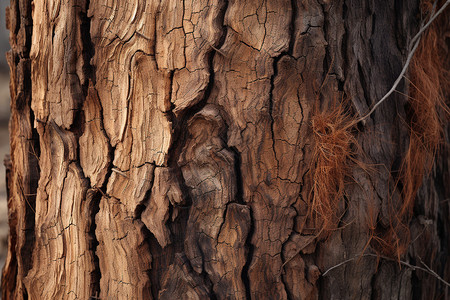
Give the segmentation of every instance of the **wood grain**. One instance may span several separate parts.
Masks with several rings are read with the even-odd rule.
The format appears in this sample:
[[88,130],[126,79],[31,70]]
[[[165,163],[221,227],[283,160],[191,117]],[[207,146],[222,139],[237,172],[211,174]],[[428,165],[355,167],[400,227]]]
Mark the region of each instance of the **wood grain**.
[[[7,11],[11,48],[7,55],[11,73],[11,165],[8,171],[8,202],[10,231],[8,253],[2,279],[3,299],[410,299],[426,299],[428,295],[445,298],[446,292],[440,283],[389,261],[380,261],[368,255],[321,275],[327,269],[366,251],[375,251],[372,242],[376,233],[388,231],[392,209],[402,204],[401,186],[393,184],[409,143],[410,130],[404,121],[411,117],[408,108],[409,87],[406,81],[371,117],[352,128],[356,163],[345,178],[344,195],[332,209],[337,223],[323,231],[321,219],[314,216],[312,201],[315,141],[311,118],[342,104],[350,116],[362,115],[391,86],[406,59],[408,42],[418,29],[419,1],[388,1],[385,5],[351,0],[321,1],[256,0],[252,1],[190,0],[132,1],[102,0],[12,0]],[[418,263],[418,257],[448,281],[448,230],[441,226],[449,223],[448,205],[449,191],[442,178],[448,178],[448,150],[436,158],[435,169],[418,193],[408,232],[412,242],[402,259]]]

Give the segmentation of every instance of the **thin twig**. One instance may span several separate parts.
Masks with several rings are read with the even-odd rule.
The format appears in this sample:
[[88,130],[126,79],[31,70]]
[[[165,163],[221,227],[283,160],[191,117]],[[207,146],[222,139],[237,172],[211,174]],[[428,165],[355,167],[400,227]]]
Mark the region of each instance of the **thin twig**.
[[437,12],[431,16],[429,21],[424,25],[420,29],[418,33],[413,37],[410,43],[413,46],[408,55],[407,59],[403,68],[400,74],[389,91],[377,102],[375,103],[370,111],[362,117],[356,120],[355,124],[360,122],[364,120],[370,116],[374,112],[376,108],[380,105],[395,91],[397,87],[407,70],[414,54],[420,42],[420,38],[423,33],[431,24],[435,20],[437,16],[441,14],[444,10],[450,3],[450,0],[447,0]]
[[96,190],[101,193],[104,197],[109,198],[109,196],[104,193],[99,187],[95,187]]
[[450,283],[446,281],[430,268],[419,258],[421,257],[417,257],[420,261],[425,267],[426,268],[423,268],[419,266],[412,265],[404,261],[398,260],[393,259],[385,256],[368,253],[360,255],[359,255],[350,259],[348,259],[336,265],[331,267],[325,271],[322,275],[322,276],[326,276],[329,272],[337,268],[350,262],[360,258],[369,256],[370,257],[381,258],[389,261],[396,262],[400,264],[408,267],[415,271],[416,270],[420,270],[433,276],[447,286],[450,287]]
[[228,58],[228,56],[221,50],[216,47],[211,43],[209,41],[202,37],[201,39],[203,39],[203,41],[204,41],[214,50],[219,53],[223,56]]
[[29,201],[28,198],[25,193],[23,185],[23,180],[21,176],[19,176],[18,181],[18,186],[22,195],[29,207],[33,212],[36,216],[36,212],[35,210]]
[[419,256],[417,256],[417,257],[421,263],[428,271],[428,273],[432,275],[442,282],[446,285],[450,287],[450,284],[439,276],[436,272],[432,270],[429,266],[425,264]]
[[414,53],[418,46],[420,41],[420,37],[415,44],[412,50],[409,54],[407,58],[407,60],[400,74],[389,91],[377,102],[367,114],[360,118],[355,121],[355,123],[358,123],[364,120],[370,116],[376,109],[381,104],[395,91],[397,87],[407,70]]
[[322,276],[326,276],[329,272],[339,267],[352,261],[362,257],[366,256],[368,255],[364,254],[361,256],[354,257],[350,259],[348,259],[329,268],[322,274]]
[[111,168],[111,170],[119,174],[128,179],[130,178],[123,172],[115,168]]
[[306,247],[319,236],[323,229],[321,229],[319,233],[317,235],[313,236],[312,236],[306,241],[304,246],[298,249],[297,250],[294,255],[293,255],[286,260],[282,265],[280,269],[280,274],[282,271],[282,270],[289,261],[290,261],[296,256]]
[[418,40],[423,33],[431,24],[436,18],[438,15],[442,13],[446,6],[447,6],[450,4],[450,0],[447,0],[439,10],[435,13],[434,12],[438,1],[435,1],[430,19],[424,26],[422,26],[418,33],[412,38],[411,43],[411,44],[415,42],[417,38]]

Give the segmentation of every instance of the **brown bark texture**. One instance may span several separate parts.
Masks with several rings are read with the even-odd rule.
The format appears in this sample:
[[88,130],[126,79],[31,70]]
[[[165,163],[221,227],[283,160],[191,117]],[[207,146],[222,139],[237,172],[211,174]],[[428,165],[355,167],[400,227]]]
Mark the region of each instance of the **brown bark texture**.
[[[403,208],[405,182],[401,170],[411,142],[411,83],[405,79],[394,94],[368,118],[349,129],[350,143],[325,150],[315,137],[333,133],[332,120],[364,115],[390,88],[406,62],[409,42],[418,30],[421,17],[419,1],[299,0],[128,0],[12,0],[7,14],[11,48],[7,55],[11,72],[11,160],[8,167],[9,251],[2,279],[3,299],[443,299],[450,296],[448,287],[434,276],[398,262],[430,268],[445,280],[450,281],[450,222],[449,154],[445,147],[437,155],[430,173],[419,177],[420,188],[411,207]],[[328,174],[327,150],[334,151],[346,150],[340,163]],[[317,129],[318,115],[332,111],[322,120],[323,130]],[[448,12],[441,23],[449,34]],[[336,192],[323,192],[322,180],[328,188]],[[447,141],[449,132],[446,126],[442,133]],[[329,272],[325,270],[347,261]]]

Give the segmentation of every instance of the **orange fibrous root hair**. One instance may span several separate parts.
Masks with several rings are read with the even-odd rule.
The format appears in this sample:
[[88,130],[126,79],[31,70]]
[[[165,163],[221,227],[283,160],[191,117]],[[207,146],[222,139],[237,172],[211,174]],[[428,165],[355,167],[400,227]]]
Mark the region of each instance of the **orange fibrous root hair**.
[[[443,129],[446,123],[445,115],[449,116],[449,110],[444,97],[450,90],[449,54],[445,42],[444,29],[450,30],[450,15],[447,9],[431,26],[422,39],[411,63],[410,72],[410,91],[411,97],[409,102],[411,107],[411,116],[409,121],[411,130],[409,147],[402,168],[403,194],[404,202],[401,213],[410,215],[411,205],[422,182],[423,176],[430,172],[433,164],[434,158],[440,146],[443,142]],[[430,1],[425,1],[424,6],[431,7]]]
[[316,111],[312,117],[311,122],[313,134],[313,156],[311,170],[311,175],[312,187],[310,197],[310,208],[312,215],[316,217],[316,224],[321,224],[321,229],[326,230],[330,230],[335,229],[340,218],[338,214],[340,204],[345,195],[345,186],[351,175],[353,167],[356,162],[355,157],[355,149],[357,142],[352,131],[355,125],[355,118],[349,112],[344,103],[335,104],[331,109],[323,111]]
[[[449,114],[449,108],[444,98],[450,94],[450,54],[446,45],[445,36],[450,30],[450,16],[449,9],[446,9],[434,22],[424,34],[414,55],[409,70],[409,83],[410,91],[408,119],[407,120],[410,131],[410,138],[409,145],[400,169],[400,175],[395,186],[401,186],[402,203],[400,208],[391,208],[391,225],[388,231],[379,238],[372,240],[378,245],[378,249],[383,249],[384,254],[400,257],[407,251],[410,240],[410,236],[407,224],[411,218],[415,200],[419,189],[424,179],[431,171],[435,157],[444,140],[444,127],[447,123]],[[432,1],[424,0],[421,6],[422,14],[430,14],[433,6]]]

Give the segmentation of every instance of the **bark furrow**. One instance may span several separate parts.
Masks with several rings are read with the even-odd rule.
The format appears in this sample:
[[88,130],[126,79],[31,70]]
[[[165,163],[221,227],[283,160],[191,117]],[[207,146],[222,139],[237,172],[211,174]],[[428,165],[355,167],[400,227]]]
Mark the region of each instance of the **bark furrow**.
[[449,225],[448,148],[436,156],[433,169],[431,163],[440,141],[449,141],[448,124],[442,121],[440,104],[450,91],[447,75],[450,64],[444,37],[450,30],[447,11],[423,38],[430,47],[420,46],[410,72],[394,93],[365,121],[350,127],[345,125],[365,113],[389,89],[404,65],[409,42],[420,26],[418,16],[427,18],[427,0],[368,3],[355,0],[251,0],[161,0],[157,1],[79,0],[12,0],[7,15],[12,50],[7,54],[11,72],[11,165],[8,169],[8,201],[10,229],[8,256],[3,272],[2,295],[6,299],[407,299],[445,298],[449,292],[433,277],[396,263],[428,266],[448,282],[449,276]]

